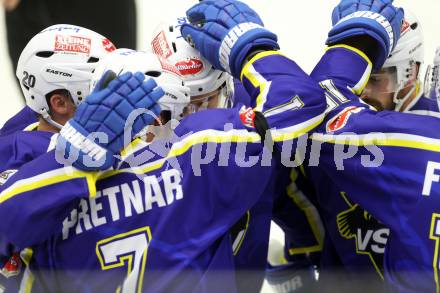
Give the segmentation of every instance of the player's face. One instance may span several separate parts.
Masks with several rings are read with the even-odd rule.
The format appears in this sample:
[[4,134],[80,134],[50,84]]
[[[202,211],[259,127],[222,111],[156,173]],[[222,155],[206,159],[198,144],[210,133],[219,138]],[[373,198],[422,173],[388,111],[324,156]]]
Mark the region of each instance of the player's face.
[[185,117],[191,114],[196,112],[201,111],[208,109],[218,108],[220,105],[219,105],[221,98],[220,100],[221,89],[216,90],[216,91],[202,95],[197,96],[193,96],[191,97],[191,101],[189,106],[185,108],[183,115]]
[[363,92],[361,96],[362,100],[376,108],[378,111],[387,110],[393,110],[395,106],[393,100],[394,94],[396,90],[396,81],[395,74],[392,70],[386,69],[372,74],[368,83]]

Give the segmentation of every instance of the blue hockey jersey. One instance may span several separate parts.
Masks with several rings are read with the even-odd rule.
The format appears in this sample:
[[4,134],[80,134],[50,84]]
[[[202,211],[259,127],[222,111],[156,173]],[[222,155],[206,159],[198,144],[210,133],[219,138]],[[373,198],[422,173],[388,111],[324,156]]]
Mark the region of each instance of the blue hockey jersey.
[[[257,202],[242,218],[234,228],[233,238],[234,246],[234,257],[238,276],[237,283],[240,292],[255,292],[259,291],[263,283],[268,254],[268,243],[270,232],[271,220],[277,223],[282,229],[285,235],[285,261],[290,262],[301,261],[301,266],[297,265],[298,270],[302,269],[307,270],[312,266],[312,261],[304,261],[313,253],[313,264],[319,264],[319,253],[322,248],[323,230],[316,209],[303,194],[309,192],[310,185],[304,179],[300,173],[282,165],[280,161],[276,159],[273,178],[263,195]],[[234,80],[234,105],[243,104],[247,106],[256,107],[255,103],[239,80]]]
[[30,130],[35,127],[38,121],[36,113],[28,107],[26,106],[7,121],[0,130],[0,136],[11,134],[18,131],[26,130]]
[[[55,133],[40,131],[21,131],[17,130],[9,134],[0,136],[0,185],[6,182],[21,166],[47,152],[53,145]],[[1,251],[0,252],[0,286],[4,293],[9,293],[18,292],[21,284],[25,287],[27,280],[25,270],[25,265],[17,250],[6,242],[7,234],[5,237],[1,237],[0,242]]]
[[[25,165],[0,189],[0,214],[8,213],[0,222],[0,233],[7,236],[15,246],[33,248],[33,259],[30,266],[35,275],[34,290],[47,292],[110,291],[135,292],[234,292],[236,288],[230,229],[263,195],[273,174],[274,166],[270,148],[263,147],[260,135],[255,132],[254,111],[240,107],[232,109],[210,110],[194,114],[184,120],[176,130],[177,140],[166,144],[158,140],[126,158],[118,170],[101,173],[86,173],[61,165],[56,161],[53,151]],[[271,128],[272,138],[280,152],[282,142],[289,141],[295,149],[296,139],[321,123],[326,106],[322,90],[292,61],[275,52],[265,52],[256,56],[243,70],[242,79],[247,90],[256,101],[256,109],[264,113]],[[156,153],[165,145],[170,147],[163,156]]]
[[[372,65],[362,53],[343,45],[329,49],[313,72],[312,77],[320,82],[321,86],[326,89],[329,109],[325,120],[311,137],[313,142],[307,161],[311,173],[318,173],[324,177],[328,177],[339,190],[345,192],[340,196],[341,204],[345,203],[347,211],[338,215],[333,231],[340,230],[341,234],[353,238],[359,237],[359,226],[350,224],[350,213],[359,213],[358,204],[381,223],[390,229],[384,257],[384,277],[387,285],[392,292],[439,292],[438,275],[439,262],[438,257],[439,234],[437,230],[440,204],[440,193],[438,172],[440,156],[440,133],[437,129],[440,121],[434,117],[385,111],[376,112],[360,101],[356,94],[360,93],[368,78]],[[380,239],[375,248],[384,248],[380,241],[386,235],[384,230],[382,236],[368,238],[375,240]],[[316,186],[320,186],[320,177],[312,177]],[[365,222],[370,222],[371,218],[368,214],[364,214]],[[365,244],[367,232],[358,243]],[[374,249],[373,245],[367,242],[367,248]]]

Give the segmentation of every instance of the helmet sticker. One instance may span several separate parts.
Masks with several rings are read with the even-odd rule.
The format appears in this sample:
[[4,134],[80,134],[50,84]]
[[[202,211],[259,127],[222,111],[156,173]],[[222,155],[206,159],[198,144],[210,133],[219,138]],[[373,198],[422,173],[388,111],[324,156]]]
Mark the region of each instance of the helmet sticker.
[[168,44],[164,31],[162,31],[152,40],[152,44],[153,52],[157,55],[165,59],[169,58],[173,53],[172,52]]
[[78,36],[72,36],[56,35],[55,40],[55,51],[65,52],[80,53],[89,54],[91,50],[91,40],[92,39]]
[[194,75],[202,71],[204,66],[201,60],[197,58],[188,58],[190,59],[183,60],[175,64],[176,67],[180,73],[180,74],[184,76],[189,75]]
[[109,39],[106,38],[102,40],[102,44],[104,48],[107,52],[111,52],[116,50],[116,47],[114,45]]

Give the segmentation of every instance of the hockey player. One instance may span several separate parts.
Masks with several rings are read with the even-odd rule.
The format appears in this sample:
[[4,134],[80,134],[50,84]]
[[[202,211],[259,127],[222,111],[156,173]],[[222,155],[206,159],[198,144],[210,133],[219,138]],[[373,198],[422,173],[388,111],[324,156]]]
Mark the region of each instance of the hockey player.
[[[335,291],[349,291],[355,289],[367,292],[374,291],[381,291],[384,271],[383,264],[383,256],[390,229],[375,219],[357,203],[350,200],[345,191],[333,184],[331,179],[318,168],[306,169],[308,179],[318,183],[316,187],[318,204],[324,219],[327,237],[325,241],[320,278],[325,287],[333,286]],[[438,113],[437,102],[423,96],[422,84],[418,77],[419,68],[423,62],[423,38],[421,24],[414,15],[406,11],[401,36],[393,52],[386,61],[379,74],[373,74],[361,96],[368,103],[381,110],[388,108],[408,112],[414,110],[418,113],[423,114]]]
[[[66,291],[79,276],[73,271],[82,268],[81,282],[75,284],[75,290],[115,290],[119,286],[124,291],[142,290],[147,291],[186,291],[235,292],[234,262],[229,230],[262,194],[272,173],[270,155],[266,167],[259,166],[245,167],[253,157],[268,155],[255,128],[264,136],[265,125],[263,117],[249,110],[237,108],[202,111],[190,116],[182,122],[175,131],[179,136],[195,132],[174,142],[166,160],[157,157],[134,169],[124,162],[116,172],[106,172],[98,183],[96,196],[91,206],[87,195],[95,184],[88,173],[77,172],[43,188],[58,188],[65,183],[79,184],[78,189],[68,187],[63,197],[51,197],[50,221],[42,219],[45,223],[43,230],[23,238],[8,234],[12,242],[21,245],[32,243],[44,243],[34,249],[34,269],[49,268],[46,259],[41,257],[50,239],[58,239],[60,244],[57,248],[69,258],[57,264],[58,276],[41,273],[40,280],[52,285],[53,277],[58,279],[56,290]],[[258,85],[250,83],[254,78],[254,66],[259,67],[271,64],[287,71],[273,79],[274,89],[289,84],[282,92],[268,90],[268,99],[258,99],[258,106],[263,111],[273,109],[273,113],[267,116],[269,125],[278,126],[277,130],[273,129],[273,138],[277,145],[284,140],[291,141],[311,127],[319,123],[325,109],[325,102],[321,90],[291,61],[270,49],[277,48],[275,35],[262,28],[249,30],[246,40],[238,39],[239,55],[232,55],[228,63],[235,66],[233,72],[237,78],[240,71],[244,73],[243,79],[254,99],[261,93]],[[258,16],[246,6],[234,1],[231,8],[246,15],[246,19],[236,18],[240,22],[246,20],[261,24]],[[23,167],[11,180],[20,180],[21,176],[31,169],[38,173],[42,172],[34,167],[39,165],[37,160]],[[88,129],[87,121],[76,116],[67,126]],[[128,279],[122,255],[126,255],[134,248]],[[11,201],[5,200],[0,205],[4,209],[9,203],[19,204],[20,200],[31,200],[28,196],[13,196]],[[213,163],[201,164],[200,152],[211,156],[213,150],[216,158]],[[47,169],[62,167],[53,160],[53,152],[39,159],[46,161],[50,157],[54,165],[46,164]],[[82,253],[72,258],[67,249],[80,246]],[[303,114],[301,96],[311,97]],[[263,52],[254,52],[252,44],[265,44]],[[1,199],[9,198],[6,193],[12,181],[7,181]],[[121,180],[128,182],[117,192],[114,185]],[[260,76],[271,76],[271,70],[260,69]],[[98,219],[90,218],[86,209],[98,213]],[[154,141],[145,151],[153,149],[161,141]],[[243,69],[242,61],[247,57],[251,59]],[[280,111],[276,106],[286,104],[286,111]],[[108,194],[112,190],[117,193],[124,191],[120,196]],[[240,153],[245,144],[250,144],[244,153]],[[231,27],[222,30],[225,37]],[[120,260],[114,266],[113,256]],[[81,178],[89,178],[89,186]],[[136,173],[142,175],[141,180],[137,179]],[[295,111],[297,115],[292,118],[291,111]],[[44,194],[35,190],[35,196]],[[221,185],[218,181],[219,176],[223,179]],[[180,171],[175,168],[177,161]],[[257,55],[240,54],[246,52]],[[29,220],[22,217],[23,223]],[[71,147],[78,148],[72,142]],[[64,137],[69,143],[69,137]]]
[[[78,103],[81,99],[85,98],[84,94],[87,94],[88,90],[85,86],[90,80],[90,75],[96,63],[103,54],[110,52],[116,49],[112,42],[105,37],[100,35],[92,40],[89,35],[91,31],[83,29],[82,32],[74,26],[68,25],[56,25],[48,28],[33,38],[33,42],[28,44],[21,54],[21,65],[19,60],[17,67],[16,74],[26,101],[26,106],[9,120],[8,120],[0,131],[0,135],[6,135],[20,130],[35,129],[38,122],[40,129],[46,130],[54,127],[59,129],[61,124],[57,122],[54,124],[46,104],[51,104],[38,92],[42,89],[47,95],[46,89],[58,89],[59,85],[66,82],[71,83],[73,87],[71,97],[63,97],[67,100],[67,104],[71,104],[70,100],[74,103]],[[61,54],[45,55],[37,56],[35,50],[45,49],[39,52],[58,52]],[[43,39],[51,34],[55,36],[56,30],[60,30],[59,39],[53,40]],[[41,62],[56,63],[53,65],[61,68],[42,68]],[[81,67],[63,68],[62,62],[71,63],[77,63]],[[43,73],[35,72],[34,67],[44,69]],[[70,40],[68,33],[70,33],[74,34]],[[41,98],[36,98],[36,91],[38,94]],[[25,69],[23,64],[27,64]]]
[[[322,142],[321,158],[319,166],[342,188],[351,199],[370,211],[380,221],[391,229],[390,240],[387,245],[385,259],[385,278],[392,291],[404,292],[432,292],[438,290],[437,248],[438,236],[436,232],[437,218],[435,211],[439,204],[436,197],[437,189],[432,185],[438,181],[435,162],[439,159],[437,151],[438,147],[437,118],[432,117],[388,112],[378,113],[369,109],[365,104],[361,103],[355,95],[361,93],[372,68],[379,69],[392,50],[400,32],[400,20],[394,9],[390,9],[390,2],[374,1],[368,4],[364,2],[342,1],[333,14],[334,27],[329,34],[328,44],[333,45],[315,69],[312,78],[319,80],[328,93],[329,104],[328,115],[312,137],[315,142]],[[347,156],[340,144],[361,147],[358,155]],[[200,14],[194,13],[194,22],[200,26]],[[396,149],[404,154],[405,161],[396,156]],[[375,39],[381,50],[371,49]],[[412,182],[402,188],[402,180]],[[200,42],[199,48],[206,49],[206,43]],[[311,159],[316,160],[315,153],[310,152]],[[347,135],[343,131],[356,132]],[[353,45],[363,49],[360,52]],[[402,121],[401,126],[394,121]],[[350,69],[349,76],[346,69]]]
[[[84,28],[70,25],[55,25],[44,30],[33,38],[28,44],[22,53],[18,64],[17,73],[26,102],[27,106],[6,123],[0,133],[0,185],[16,172],[19,167],[55,147],[51,142],[63,124],[73,116],[76,107],[89,92],[89,85],[93,70],[98,60],[115,48],[104,36]],[[16,277],[22,273],[22,261],[17,253],[10,257],[9,251],[1,251],[0,280],[0,286],[4,287],[5,292],[15,292],[21,278]]]
[[[370,256],[372,264],[381,262],[373,256],[384,250],[384,278],[391,292],[438,292],[438,281],[435,209],[440,204],[433,199],[438,190],[432,183],[433,162],[438,161],[438,152],[436,144],[438,136],[435,130],[438,120],[433,117],[395,113],[386,111],[376,113],[367,109],[365,105],[356,102],[353,93],[360,93],[366,81],[365,75],[348,72],[343,73],[342,69],[347,70],[346,62],[351,62],[351,68],[357,68],[380,67],[365,61],[363,54],[346,46],[338,45],[329,49],[326,54],[332,56],[332,61],[322,59],[312,74],[313,79],[321,81],[322,86],[327,90],[330,103],[336,106],[335,111],[330,113],[318,131],[322,133],[311,135],[314,143],[324,142],[318,167],[311,167],[311,179],[323,194],[329,190],[329,186],[336,186],[347,206],[347,210],[338,215],[335,224],[343,237],[355,239],[358,253],[365,253]],[[334,44],[334,33],[349,25],[355,27],[368,21],[349,17],[362,14],[362,4],[342,1],[333,14],[334,28],[330,31],[328,43]],[[354,29],[348,34],[353,37],[352,44],[357,42],[355,35],[360,32]],[[349,146],[350,159],[344,160],[346,152],[345,147]],[[374,32],[369,32],[369,36],[374,36]],[[389,227],[389,232],[381,226]],[[336,197],[327,197],[332,201]],[[389,239],[385,247],[385,238]],[[363,286],[369,284],[367,279]],[[353,58],[357,54],[358,61]],[[311,158],[315,155],[311,152]]]

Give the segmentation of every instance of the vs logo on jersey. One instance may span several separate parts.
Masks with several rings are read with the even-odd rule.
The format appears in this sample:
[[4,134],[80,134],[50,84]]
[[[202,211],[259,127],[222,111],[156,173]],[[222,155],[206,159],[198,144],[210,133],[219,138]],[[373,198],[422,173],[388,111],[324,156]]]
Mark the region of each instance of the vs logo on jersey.
[[383,280],[383,261],[385,246],[387,242],[390,231],[385,226],[375,219],[370,214],[357,204],[352,204],[348,199],[345,193],[341,191],[341,195],[350,208],[342,212],[337,215],[337,224],[340,235],[346,239],[354,239],[356,243],[356,253],[368,255],[375,269]]

